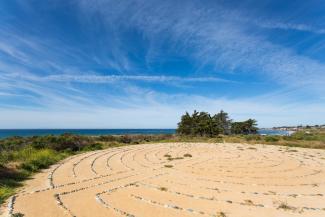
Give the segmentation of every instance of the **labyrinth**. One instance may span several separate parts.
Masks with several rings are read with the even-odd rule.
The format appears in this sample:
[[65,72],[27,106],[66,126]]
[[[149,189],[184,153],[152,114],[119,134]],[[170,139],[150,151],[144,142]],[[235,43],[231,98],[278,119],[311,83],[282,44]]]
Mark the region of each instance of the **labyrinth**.
[[27,217],[72,217],[102,217],[117,216],[140,217],[179,216],[252,217],[313,216],[325,217],[325,151],[321,150],[294,148],[266,145],[194,143],[162,143],[127,146],[85,153],[71,157],[43,172],[26,182],[26,186],[16,195],[10,199],[7,210],[7,214],[22,213]]

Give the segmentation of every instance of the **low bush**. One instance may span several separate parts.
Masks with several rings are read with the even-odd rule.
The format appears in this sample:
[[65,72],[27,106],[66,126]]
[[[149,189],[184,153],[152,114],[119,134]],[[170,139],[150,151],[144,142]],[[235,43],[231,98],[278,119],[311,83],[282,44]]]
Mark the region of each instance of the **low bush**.
[[17,159],[19,159],[23,161],[23,163],[19,167],[27,171],[34,172],[38,171],[38,170],[47,168],[51,165],[57,162],[63,158],[68,155],[63,153],[59,153],[53,150],[48,149],[38,150],[31,148],[27,148],[17,153]]
[[12,217],[24,217],[25,215],[21,213],[15,213],[10,216]]
[[164,165],[164,167],[168,168],[172,168],[174,166],[172,165]]
[[258,141],[262,140],[262,136],[260,135],[254,134],[250,134],[252,135],[244,135],[244,139],[245,137],[246,141],[250,141],[254,140]]
[[280,140],[279,137],[280,136],[265,136],[264,139],[266,142],[278,142]]
[[103,148],[103,144],[99,143],[92,143],[94,144],[87,145],[82,148],[82,151],[89,151],[102,150]]
[[14,193],[14,189],[6,186],[0,186],[0,204],[1,204],[9,197]]

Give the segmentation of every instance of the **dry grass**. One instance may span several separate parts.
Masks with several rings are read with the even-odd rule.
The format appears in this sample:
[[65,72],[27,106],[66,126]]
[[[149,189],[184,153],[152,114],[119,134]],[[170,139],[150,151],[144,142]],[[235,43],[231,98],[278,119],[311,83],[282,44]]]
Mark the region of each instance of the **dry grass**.
[[163,191],[167,191],[168,189],[165,187],[160,187],[159,190]]
[[169,168],[173,168],[173,165],[164,165],[164,167]]
[[217,214],[217,217],[227,217],[225,213],[221,211],[222,212],[218,212]]
[[286,203],[288,202],[281,202],[277,208],[278,209],[282,209],[287,211],[291,210],[292,211],[296,210],[296,208],[292,206],[290,206]]

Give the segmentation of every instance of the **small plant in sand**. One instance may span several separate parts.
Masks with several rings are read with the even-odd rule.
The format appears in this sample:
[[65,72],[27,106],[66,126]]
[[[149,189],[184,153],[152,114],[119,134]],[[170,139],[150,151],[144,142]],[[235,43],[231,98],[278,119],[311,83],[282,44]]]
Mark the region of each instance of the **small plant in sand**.
[[24,214],[20,213],[15,213],[10,216],[12,217],[24,217]]
[[168,189],[165,187],[160,187],[159,190],[163,191],[167,191]]
[[186,157],[192,157],[192,155],[188,153],[187,153],[182,156]]
[[172,165],[163,165],[167,168],[172,168],[174,166]]
[[287,149],[286,152],[299,152],[297,150],[293,149]]
[[278,207],[278,209],[289,210],[296,210],[296,208],[292,206],[290,206],[285,202],[281,202]]
[[165,154],[164,157],[169,158],[173,157],[172,156],[168,154]]
[[244,199],[244,204],[252,206],[253,205],[254,205],[253,201],[249,199],[245,200]]
[[225,213],[221,211],[222,212],[218,212],[217,215],[217,217],[226,217],[226,214]]

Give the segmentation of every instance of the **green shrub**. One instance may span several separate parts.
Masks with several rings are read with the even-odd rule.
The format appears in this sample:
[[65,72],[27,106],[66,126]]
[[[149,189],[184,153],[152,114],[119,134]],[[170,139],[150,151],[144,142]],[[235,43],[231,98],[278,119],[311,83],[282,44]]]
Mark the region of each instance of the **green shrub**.
[[119,140],[121,143],[130,144],[132,141],[131,137],[127,135],[122,135],[124,136],[119,137]]
[[31,148],[26,148],[19,152],[17,158],[20,158],[23,162],[20,167],[25,170],[27,171],[34,172],[40,170],[40,169],[44,169],[62,159],[62,158],[67,155],[63,153],[60,154],[53,150],[48,149],[38,150]]
[[92,143],[94,144],[87,145],[82,148],[82,151],[92,151],[99,150],[103,149],[103,145],[100,143]]
[[174,166],[172,165],[164,165],[164,167],[168,168],[172,168]]
[[1,204],[9,197],[14,194],[14,189],[6,186],[0,186],[0,204]]
[[250,134],[252,135],[244,135],[244,139],[245,137],[246,141],[250,141],[254,140],[258,141],[262,139],[260,135],[254,134]]
[[275,142],[279,141],[279,137],[277,136],[265,136],[264,139],[266,142]]
[[12,217],[24,217],[25,215],[21,213],[15,213],[10,216]]

